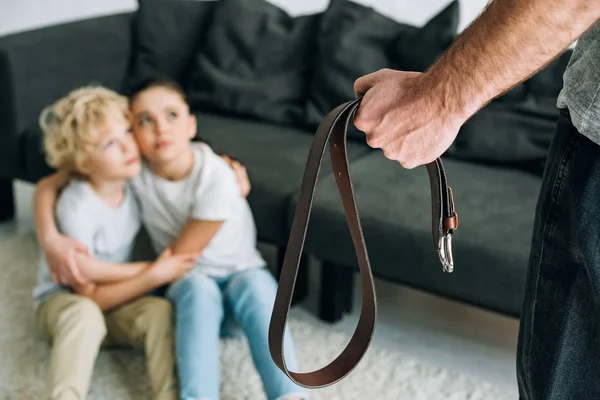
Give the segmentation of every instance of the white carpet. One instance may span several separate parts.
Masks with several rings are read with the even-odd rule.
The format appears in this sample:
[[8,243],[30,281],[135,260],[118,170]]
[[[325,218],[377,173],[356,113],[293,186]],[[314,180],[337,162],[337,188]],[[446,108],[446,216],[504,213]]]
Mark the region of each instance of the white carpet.
[[[0,283],[0,314],[1,318],[0,341],[0,400],[17,399],[43,399],[45,377],[50,348],[36,327],[31,297],[31,290],[35,282],[39,250],[33,234],[28,234],[0,243],[0,269],[2,276]],[[516,398],[514,394],[504,392],[485,383],[441,368],[422,364],[399,354],[381,350],[372,346],[361,363],[350,376],[338,384],[322,389],[311,391],[311,398],[317,400],[389,399],[397,400],[404,399],[499,400]],[[106,399],[147,399],[151,398],[145,371],[143,356],[138,350],[102,350],[97,360],[89,395],[89,400]],[[322,366],[337,355],[348,340],[347,336],[336,332],[331,328],[296,312],[291,319],[290,324],[302,370],[311,370]],[[258,375],[255,371],[245,339],[222,341],[222,400],[242,399],[261,400],[265,398]]]

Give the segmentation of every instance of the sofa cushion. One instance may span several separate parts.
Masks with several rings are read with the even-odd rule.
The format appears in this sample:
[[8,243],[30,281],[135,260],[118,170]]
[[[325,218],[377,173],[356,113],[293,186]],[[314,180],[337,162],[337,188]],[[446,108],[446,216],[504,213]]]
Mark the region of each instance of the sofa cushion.
[[437,59],[451,44],[457,35],[460,13],[459,0],[454,0],[446,7],[423,26],[413,32],[400,35],[392,42],[389,51],[389,55],[396,69],[423,72],[433,64]]
[[[215,114],[197,113],[199,135],[217,151],[222,152],[239,159],[247,169],[252,186],[248,199],[252,208],[256,221],[260,239],[280,245],[286,245],[288,238],[286,215],[289,196],[300,187],[306,162],[313,137],[311,132],[238,118],[221,116]],[[369,152],[367,145],[349,144],[350,159],[355,160]],[[323,177],[332,172],[327,156],[322,171]]]
[[[400,23],[382,14],[373,8],[347,0],[332,0],[322,19],[318,41],[318,53],[306,108],[305,124],[310,127],[316,127],[325,115],[338,105],[354,98],[354,82],[361,76],[378,71],[383,68],[397,68],[407,70],[429,64],[439,56],[456,34],[459,13],[458,0],[452,3],[422,28]],[[364,141],[364,134],[350,123],[348,135],[350,139]]]
[[[456,209],[459,216],[459,226],[453,241],[455,270],[452,274],[444,273],[434,246],[431,229],[430,187],[425,166],[409,170],[375,152],[351,164],[351,173],[369,256],[375,276],[401,283],[517,316],[521,306],[537,195],[541,181],[533,175],[513,170],[482,166],[446,159],[444,165],[449,183],[453,190]],[[356,267],[356,258],[334,177],[323,177],[317,187],[305,250],[320,259]],[[291,226],[297,204],[298,192],[290,198],[288,217]]]
[[491,164],[516,167],[542,176],[548,151],[559,113],[555,106],[546,107],[529,96],[521,102],[493,102],[478,112],[463,125],[454,143],[446,153],[448,157],[485,164]]
[[[402,33],[413,32],[416,28],[405,24],[399,23],[381,14],[370,7],[347,0],[332,0],[323,15],[318,38],[318,52],[310,87],[309,97],[306,106],[305,124],[312,128],[316,128],[324,116],[338,105],[355,98],[353,86],[356,79],[363,75],[371,73],[383,68],[392,66],[387,50],[393,40]],[[353,125],[348,137],[362,139],[363,135]]]
[[114,90],[120,90],[125,76],[131,51],[131,40],[130,29],[133,13],[126,13],[62,23],[0,37],[0,131],[3,137],[0,141],[0,147],[10,149],[3,155],[0,166],[10,169],[14,166],[20,166],[21,161],[13,158],[17,151],[15,144],[16,136],[24,132],[29,126],[37,124],[40,113],[44,108],[77,87],[92,84],[100,84]]
[[205,47],[195,55],[192,68],[192,78],[187,89],[191,104],[195,107],[220,111],[232,112],[262,120],[280,123],[297,123],[301,118],[315,51],[317,30],[320,13],[292,17],[280,8],[264,0],[221,0],[218,5]]
[[39,126],[32,126],[19,136],[19,145],[21,152],[21,158],[24,163],[24,171],[26,179],[35,182],[41,178],[53,172],[55,170],[49,166],[46,161],[45,154],[43,150],[42,139],[42,132]]
[[132,61],[132,67],[126,83],[126,90],[132,89],[136,83],[153,75],[165,75],[185,86],[189,66],[195,51],[201,51],[215,9],[216,1],[184,0],[138,0],[139,5],[136,18],[133,26],[135,49]]

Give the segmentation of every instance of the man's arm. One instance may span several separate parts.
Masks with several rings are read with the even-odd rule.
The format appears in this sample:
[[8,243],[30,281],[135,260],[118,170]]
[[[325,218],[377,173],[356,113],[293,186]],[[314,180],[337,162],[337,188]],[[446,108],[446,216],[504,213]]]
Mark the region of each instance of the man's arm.
[[399,162],[408,169],[431,162],[443,154],[454,141],[462,124],[491,100],[540,70],[578,38],[600,18],[600,1],[582,0],[493,0],[483,12],[455,41],[430,69],[423,74],[402,71],[382,70],[359,78],[355,83],[355,94],[364,96],[354,122],[357,128],[364,132],[371,147],[382,149],[386,157]]
[[469,117],[491,100],[536,73],[574,42],[600,18],[600,2],[592,0],[494,0],[470,26],[458,36],[455,42],[428,71],[432,83],[443,83],[447,85],[448,101],[456,102]]
[[78,253],[75,257],[78,266],[82,274],[91,281],[95,283],[104,283],[124,280],[135,276],[141,273],[152,264],[149,262],[115,263],[105,262],[84,254]]

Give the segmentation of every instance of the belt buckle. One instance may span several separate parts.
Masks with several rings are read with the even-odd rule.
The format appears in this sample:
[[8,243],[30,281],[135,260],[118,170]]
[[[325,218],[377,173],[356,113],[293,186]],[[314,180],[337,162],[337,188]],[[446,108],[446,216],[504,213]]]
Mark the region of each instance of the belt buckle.
[[438,244],[438,255],[443,267],[443,271],[449,273],[453,272],[454,268],[454,264],[452,250],[452,232],[449,231],[444,234],[440,236]]

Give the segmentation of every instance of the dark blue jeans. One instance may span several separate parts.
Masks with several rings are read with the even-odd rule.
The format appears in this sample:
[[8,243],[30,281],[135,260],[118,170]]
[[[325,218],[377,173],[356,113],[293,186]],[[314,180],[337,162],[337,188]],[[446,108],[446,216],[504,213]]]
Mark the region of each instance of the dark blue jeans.
[[535,400],[600,399],[600,147],[579,133],[571,123],[567,110],[561,112],[549,152],[536,212],[524,302],[522,311],[518,345],[517,370],[520,399]]

